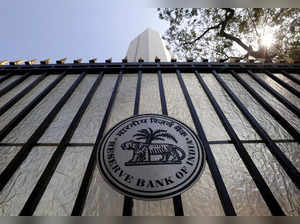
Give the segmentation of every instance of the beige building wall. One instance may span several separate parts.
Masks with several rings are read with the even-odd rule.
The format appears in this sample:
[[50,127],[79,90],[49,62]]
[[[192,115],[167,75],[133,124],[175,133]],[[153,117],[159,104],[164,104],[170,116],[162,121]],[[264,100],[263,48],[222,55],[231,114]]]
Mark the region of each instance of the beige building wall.
[[157,57],[161,59],[161,61],[171,61],[171,55],[169,51],[167,49],[163,39],[161,37],[160,33],[149,28],[147,28],[144,32],[137,36],[134,40],[130,42],[126,56],[127,56],[129,62],[137,62],[139,58],[143,59],[147,62],[154,61],[156,56]]

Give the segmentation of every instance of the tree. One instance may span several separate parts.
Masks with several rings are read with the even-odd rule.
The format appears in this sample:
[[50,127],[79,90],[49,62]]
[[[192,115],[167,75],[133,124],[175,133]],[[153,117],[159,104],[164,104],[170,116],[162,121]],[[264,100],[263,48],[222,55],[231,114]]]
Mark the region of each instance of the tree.
[[300,48],[300,36],[299,27],[295,30],[295,24],[299,24],[300,9],[294,8],[269,8],[265,9],[261,8],[215,8],[185,9],[181,8],[175,9],[166,8],[160,9],[158,9],[160,19],[168,21],[170,25],[163,38],[167,41],[167,48],[171,49],[172,53],[180,59],[187,57],[192,57],[199,60],[201,56],[214,61],[218,56],[227,59],[231,57],[249,58],[250,56],[256,58],[262,58],[270,60],[276,57],[281,58],[288,56],[295,56]]
[[168,132],[165,130],[161,130],[161,129],[154,131],[150,128],[147,130],[148,129],[144,129],[137,131],[140,132],[136,134],[132,137],[138,137],[135,139],[139,140],[144,139],[146,144],[151,144],[152,141],[156,140],[160,140],[164,141],[165,139],[163,138],[166,138],[171,139],[177,143],[177,140],[170,134],[165,132]]

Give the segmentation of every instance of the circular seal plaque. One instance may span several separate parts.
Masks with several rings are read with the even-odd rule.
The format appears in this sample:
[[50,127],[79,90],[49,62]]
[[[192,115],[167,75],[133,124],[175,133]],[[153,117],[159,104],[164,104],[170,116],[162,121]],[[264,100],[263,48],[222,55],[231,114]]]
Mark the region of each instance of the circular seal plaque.
[[120,122],[110,130],[102,140],[97,155],[100,172],[104,178],[114,189],[123,194],[133,198],[147,200],[154,200],[170,198],[180,194],[192,186],[200,176],[204,168],[205,154],[203,147],[196,135],[189,127],[173,118],[167,116],[154,114],[145,114],[143,115],[134,116]]

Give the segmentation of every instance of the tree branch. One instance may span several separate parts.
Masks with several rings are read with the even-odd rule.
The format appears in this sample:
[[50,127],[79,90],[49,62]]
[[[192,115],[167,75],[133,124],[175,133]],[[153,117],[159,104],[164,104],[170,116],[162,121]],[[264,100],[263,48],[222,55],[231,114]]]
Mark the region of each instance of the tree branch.
[[249,17],[250,18],[253,25],[256,33],[259,38],[260,38],[260,34],[259,36],[256,25],[253,20],[252,15],[251,15],[249,10],[247,7],[247,10]]
[[211,27],[207,28],[202,34],[192,41],[187,42],[187,41],[183,44],[193,44],[197,41],[199,40],[207,34],[210,30],[219,28],[221,24],[220,22],[218,25]]
[[257,51],[253,51],[252,46],[248,46],[244,43],[238,38],[232,35],[225,32],[225,29],[229,21],[233,18],[234,14],[235,11],[233,9],[229,8],[225,8],[226,11],[225,16],[225,20],[220,24],[222,24],[221,29],[219,34],[224,37],[233,41],[240,45],[240,46],[248,52],[248,55],[252,56],[256,58],[261,58],[270,59],[270,57],[266,51],[266,49],[260,46],[260,49]]
[[[225,38],[237,43],[240,46],[245,50],[247,51],[247,56],[252,56],[256,58],[262,58],[269,59],[271,58],[268,54],[266,50],[263,46],[259,46],[259,50],[258,51],[254,51],[251,45],[249,46],[244,43],[241,39],[233,35],[226,32],[225,30],[231,19],[232,20],[233,19],[235,12],[235,10],[231,8],[223,8],[224,11],[225,9],[225,16],[224,20],[222,20],[216,25],[208,28],[199,36],[193,40],[191,41],[186,41],[182,44],[187,45],[192,45],[194,44],[206,35],[209,31],[220,28],[218,35]],[[257,35],[259,36],[254,22],[250,15],[250,19],[251,19],[255,29]],[[249,10],[248,13],[249,14]]]
[[245,44],[238,38],[232,35],[225,32],[225,29],[229,21],[233,18],[234,14],[234,10],[230,8],[225,8],[226,12],[225,15],[225,20],[221,22],[221,29],[219,35],[236,42],[238,44],[244,49],[249,52],[250,51],[252,50],[252,47],[250,47]]

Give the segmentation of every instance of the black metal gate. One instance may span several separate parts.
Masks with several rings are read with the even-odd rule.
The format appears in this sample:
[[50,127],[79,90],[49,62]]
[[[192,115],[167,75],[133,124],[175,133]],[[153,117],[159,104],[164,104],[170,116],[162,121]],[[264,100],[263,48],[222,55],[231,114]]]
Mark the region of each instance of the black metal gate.
[[[286,215],[245,148],[244,143],[264,143],[296,187],[300,190],[300,175],[298,170],[282,151],[276,143],[293,142],[298,146],[294,150],[299,151],[300,133],[299,135],[300,126],[296,127],[270,104],[269,102],[241,77],[240,73],[245,73],[281,103],[298,118],[298,126],[300,117],[300,109],[286,97],[255,73],[263,73],[280,85],[299,99],[300,91],[275,75],[273,73],[279,73],[296,85],[300,85],[300,64],[244,63],[215,63],[181,62],[158,62],[120,63],[58,64],[34,65],[13,65],[0,67],[0,84],[17,75],[21,76],[0,89],[0,98],[19,85],[29,77],[40,75],[35,80],[0,107],[0,117],[12,108],[43,80],[50,75],[56,74],[57,78],[50,83],[46,88],[29,103],[0,130],[0,149],[7,146],[20,146],[20,149],[0,174],[0,191],[2,191],[15,173],[20,167],[35,146],[44,145],[38,142],[62,108],[87,74],[98,74],[97,78],[92,85],[80,106],[59,143],[45,144],[57,147],[56,148],[28,198],[19,213],[21,215],[33,215],[67,147],[71,145],[70,141],[75,132],[99,85],[106,74],[118,74],[117,78],[102,120],[95,143],[88,145],[93,147],[85,172],[70,215],[82,215],[96,161],[96,150],[105,131],[123,75],[130,73],[137,74],[136,93],[133,111],[135,116],[139,113],[139,109],[142,77],[148,73],[157,74],[162,113],[168,116],[168,110],[163,80],[162,78],[165,73],[175,73],[181,88],[175,91],[182,91],[197,133],[203,144],[207,155],[207,163],[220,199],[225,215],[237,215],[211,149],[212,144],[233,144],[237,152],[252,178],[272,215]],[[23,143],[8,143],[3,141],[8,134],[56,87],[60,81],[70,74],[77,74],[75,81],[59,100],[27,141]],[[196,111],[195,107],[183,78],[186,73],[193,73],[207,96],[216,114],[222,123],[230,139],[229,141],[208,141],[207,137]],[[214,77],[255,131],[260,136],[261,140],[241,140],[210,90],[200,73],[209,73]],[[249,94],[289,133],[292,139],[272,139],[268,133],[240,100],[238,95],[229,87],[219,73],[227,73],[246,89]],[[184,215],[184,208],[181,196],[175,196],[173,202],[175,215]],[[132,215],[132,210],[134,203],[130,197],[124,197],[123,215]]]

